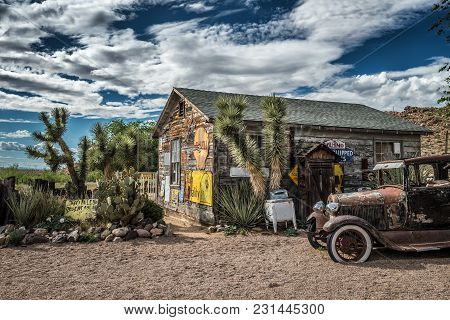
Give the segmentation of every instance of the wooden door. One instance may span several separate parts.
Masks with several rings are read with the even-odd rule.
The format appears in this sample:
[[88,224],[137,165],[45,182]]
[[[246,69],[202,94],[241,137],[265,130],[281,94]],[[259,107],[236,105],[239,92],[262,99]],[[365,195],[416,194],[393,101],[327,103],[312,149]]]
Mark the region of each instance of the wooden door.
[[306,165],[306,176],[308,195],[308,209],[312,212],[312,206],[319,201],[327,202],[327,198],[334,190],[333,162],[318,162],[308,161]]

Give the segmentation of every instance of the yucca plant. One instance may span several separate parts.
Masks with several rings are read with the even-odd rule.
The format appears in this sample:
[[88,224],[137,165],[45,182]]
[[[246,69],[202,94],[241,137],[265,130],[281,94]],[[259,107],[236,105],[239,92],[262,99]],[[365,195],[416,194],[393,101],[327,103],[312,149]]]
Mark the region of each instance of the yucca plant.
[[263,145],[265,150],[266,160],[270,166],[270,172],[269,187],[271,190],[280,188],[283,170],[284,170],[287,158],[288,152],[286,134],[286,129],[284,123],[284,118],[286,115],[287,106],[283,98],[272,95],[261,99],[260,106],[263,112],[264,123],[263,130]]
[[243,113],[247,106],[247,101],[245,97],[241,96],[226,97],[222,96],[215,102],[215,106],[219,109],[219,114],[216,119],[214,125],[214,133],[216,137],[226,145],[233,159],[237,165],[247,170],[250,176],[250,181],[255,195],[260,198],[263,198],[265,194],[265,181],[262,170],[262,162],[256,141],[250,137],[246,131],[243,119]]
[[255,196],[254,192],[247,182],[242,182],[237,185],[227,186],[219,190],[219,191],[216,197],[216,201],[220,217],[226,224],[240,228],[250,228],[255,226],[264,218],[264,201],[259,197]]
[[53,195],[53,194],[35,189],[31,189],[27,190],[24,190],[15,195],[11,195],[7,201],[7,204],[12,212],[17,225],[27,227],[27,228],[35,226],[44,221],[51,216],[63,216],[65,209],[65,202],[63,199]]

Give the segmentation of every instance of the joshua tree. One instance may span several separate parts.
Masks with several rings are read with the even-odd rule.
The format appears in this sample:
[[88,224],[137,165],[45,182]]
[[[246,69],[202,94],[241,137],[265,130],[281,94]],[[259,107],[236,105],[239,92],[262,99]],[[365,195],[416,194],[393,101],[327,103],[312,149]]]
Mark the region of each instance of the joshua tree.
[[91,131],[93,135],[93,143],[90,150],[90,156],[93,166],[102,169],[106,179],[110,179],[112,177],[113,169],[113,161],[116,154],[117,149],[116,138],[114,140],[106,126],[99,123],[96,123]]
[[272,96],[264,97],[259,104],[263,112],[264,121],[263,134],[263,143],[265,150],[266,160],[270,166],[270,172],[269,187],[271,190],[280,188],[281,180],[287,157],[287,151],[286,135],[284,121],[287,107],[285,101],[281,98],[274,95]]
[[246,98],[241,96],[236,96],[232,97],[219,97],[215,104],[219,110],[219,114],[214,123],[214,132],[217,138],[224,143],[227,147],[237,165],[244,168],[249,172],[251,184],[255,194],[259,197],[263,198],[265,194],[265,180],[262,171],[262,163],[259,150],[256,142],[250,137],[246,131],[243,119],[243,112],[247,106]]
[[[77,193],[79,197],[83,196],[85,188],[85,182],[87,171],[87,159],[88,141],[86,137],[82,138],[79,145],[79,150],[80,158],[77,171],[73,153],[68,146],[63,138],[63,136],[67,129],[67,124],[70,114],[66,108],[54,108],[50,114],[43,112],[40,113],[39,118],[45,126],[45,131],[41,132],[37,131],[33,133],[33,138],[38,141],[43,145],[43,151],[38,147],[27,146],[26,153],[33,158],[42,158],[52,171],[58,170],[62,165],[66,165],[73,184],[77,189]],[[50,116],[54,119],[52,123]],[[56,148],[59,147],[60,151]]]

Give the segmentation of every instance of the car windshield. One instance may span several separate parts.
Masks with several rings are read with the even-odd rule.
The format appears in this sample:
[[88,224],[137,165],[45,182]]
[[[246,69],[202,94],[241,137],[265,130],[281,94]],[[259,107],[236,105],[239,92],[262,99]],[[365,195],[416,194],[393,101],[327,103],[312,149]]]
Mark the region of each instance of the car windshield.
[[395,161],[393,162],[381,162],[375,165],[374,169],[377,179],[377,186],[390,185],[397,185],[404,186],[404,163],[400,161]]
[[379,170],[378,176],[379,178],[378,180],[379,186],[388,185],[399,185],[403,186],[404,178],[404,172],[403,168],[393,168],[391,169],[385,169]]

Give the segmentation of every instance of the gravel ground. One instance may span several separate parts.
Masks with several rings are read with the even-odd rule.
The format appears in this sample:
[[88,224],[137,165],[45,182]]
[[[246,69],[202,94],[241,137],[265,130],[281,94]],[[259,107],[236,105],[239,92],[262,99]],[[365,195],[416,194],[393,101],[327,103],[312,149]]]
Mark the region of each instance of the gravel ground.
[[325,251],[316,251],[309,246],[306,238],[256,234],[246,236],[226,237],[221,234],[208,235],[200,232],[182,232],[174,237],[116,243],[76,244],[46,244],[0,250],[0,299],[7,299],[450,299],[450,251],[404,254],[385,250],[374,252],[367,263],[360,265],[343,265],[332,262]]

